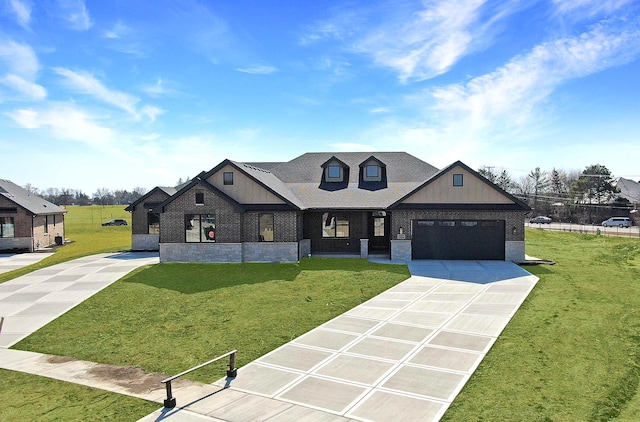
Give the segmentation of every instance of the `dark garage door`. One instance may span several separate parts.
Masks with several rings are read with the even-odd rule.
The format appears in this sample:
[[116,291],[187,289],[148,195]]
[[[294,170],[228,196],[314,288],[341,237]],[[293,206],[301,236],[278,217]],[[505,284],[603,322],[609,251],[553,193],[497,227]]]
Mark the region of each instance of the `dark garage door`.
[[412,230],[412,259],[438,259],[461,260],[505,260],[505,222],[501,220],[414,220]]

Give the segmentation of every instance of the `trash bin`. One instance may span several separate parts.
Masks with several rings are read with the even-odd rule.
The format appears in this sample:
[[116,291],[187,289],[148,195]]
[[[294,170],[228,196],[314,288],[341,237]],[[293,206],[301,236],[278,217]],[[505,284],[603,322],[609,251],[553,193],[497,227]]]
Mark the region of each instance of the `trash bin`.
[[59,246],[62,246],[63,244],[63,240],[62,236],[55,236],[55,244]]

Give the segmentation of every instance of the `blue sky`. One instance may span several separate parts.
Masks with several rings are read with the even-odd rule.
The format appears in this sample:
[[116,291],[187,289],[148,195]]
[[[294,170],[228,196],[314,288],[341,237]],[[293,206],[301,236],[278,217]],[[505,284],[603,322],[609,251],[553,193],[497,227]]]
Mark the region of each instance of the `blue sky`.
[[516,179],[536,167],[581,170],[592,164],[605,164],[615,175],[640,180],[640,3],[635,0],[581,0],[337,1],[263,0],[259,1],[133,0],[0,0],[0,177],[41,188],[73,188],[91,194],[99,188],[128,189],[176,184],[179,178],[192,177],[228,158],[240,161],[287,161],[307,151],[406,151],[441,169],[459,159],[474,168],[485,166],[508,170]]

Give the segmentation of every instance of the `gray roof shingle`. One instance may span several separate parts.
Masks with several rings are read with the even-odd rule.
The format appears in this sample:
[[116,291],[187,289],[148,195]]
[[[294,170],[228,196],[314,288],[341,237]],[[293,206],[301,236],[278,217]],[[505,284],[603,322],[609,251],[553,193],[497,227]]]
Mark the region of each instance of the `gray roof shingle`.
[[66,210],[29,192],[21,187],[10,181],[5,179],[0,179],[0,194],[10,201],[27,210],[35,215],[60,214],[66,213]]

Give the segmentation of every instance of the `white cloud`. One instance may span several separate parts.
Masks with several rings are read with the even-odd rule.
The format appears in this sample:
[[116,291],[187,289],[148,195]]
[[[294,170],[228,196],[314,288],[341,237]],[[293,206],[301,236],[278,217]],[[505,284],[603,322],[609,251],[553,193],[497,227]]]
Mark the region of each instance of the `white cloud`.
[[448,0],[426,0],[418,4],[407,2],[371,5],[367,10],[341,10],[330,19],[318,23],[298,41],[302,45],[309,45],[325,40],[337,40],[343,43],[345,50],[370,57],[376,65],[394,70],[402,83],[426,80],[445,73],[463,57],[484,47],[492,37],[498,23],[523,6],[517,2],[490,2],[486,0],[461,0],[453,2]]
[[0,77],[0,83],[7,86],[20,93],[24,95],[29,99],[34,100],[42,100],[47,97],[47,92],[45,88],[40,85],[27,81],[21,77],[13,74],[9,74],[3,77]]
[[73,30],[84,31],[88,30],[92,26],[92,22],[85,4],[84,0],[57,0],[57,16],[67,22],[69,28]]
[[104,32],[104,37],[110,39],[120,39],[126,36],[131,33],[131,29],[121,21],[117,21],[114,25],[113,28]]
[[30,2],[26,1],[14,0],[9,0],[9,5],[12,11],[15,15],[17,21],[19,25],[25,29],[29,30],[29,27],[31,19],[31,6]]
[[575,19],[580,18],[591,18],[595,16],[603,14],[608,15],[633,2],[633,0],[551,0],[554,6],[557,14]]
[[139,99],[128,94],[115,90],[110,89],[92,75],[86,72],[76,72],[65,68],[57,67],[51,69],[57,74],[64,77],[66,81],[66,85],[71,89],[77,92],[90,95],[104,102],[124,110],[134,116],[138,116],[136,105],[139,101]]
[[26,79],[33,79],[36,75],[40,68],[37,56],[31,47],[26,44],[22,44],[9,40],[0,40],[0,65],[4,62],[4,66],[0,67],[0,72],[3,67],[9,72],[6,73],[14,73]]
[[639,28],[620,29],[612,24],[611,26],[599,25],[590,31],[575,37],[562,39],[538,45],[527,54],[516,57],[494,72],[475,78],[464,84],[455,84],[435,89],[432,93],[435,104],[434,109],[453,117],[462,118],[473,127],[482,128],[498,124],[516,124],[526,120],[530,112],[535,106],[543,101],[559,86],[569,80],[595,73],[607,68],[626,63],[640,55],[640,32]]
[[53,105],[47,108],[37,110],[32,108],[17,110],[8,114],[17,124],[26,129],[44,129],[50,131],[51,135],[57,139],[74,141],[82,143],[98,149],[108,149],[109,145],[118,139],[113,130],[109,128],[99,125],[93,117],[74,106],[68,105]]
[[250,74],[259,74],[264,75],[271,74],[278,71],[278,69],[272,66],[259,64],[255,64],[248,67],[240,68],[236,68],[237,71]]
[[106,86],[91,74],[86,72],[78,71],[74,71],[64,68],[57,67],[52,69],[57,74],[64,77],[66,86],[73,91],[92,96],[102,101],[125,111],[138,120],[143,116],[147,116],[151,122],[155,121],[158,116],[164,113],[164,110],[152,105],[145,105],[138,109],[139,98],[126,93],[111,89]]

